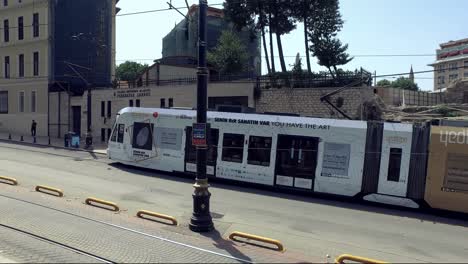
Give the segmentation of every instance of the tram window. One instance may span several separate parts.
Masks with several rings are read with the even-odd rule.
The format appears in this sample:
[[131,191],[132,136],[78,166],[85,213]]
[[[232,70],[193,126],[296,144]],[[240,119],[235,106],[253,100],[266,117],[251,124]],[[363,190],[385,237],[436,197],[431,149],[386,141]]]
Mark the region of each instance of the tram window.
[[116,142],[117,138],[117,136],[118,126],[115,126],[114,131],[113,129],[111,140],[112,142]]
[[124,139],[125,125],[123,124],[119,124],[118,127],[118,131],[117,142],[122,143],[123,143]]
[[266,166],[270,166],[271,147],[272,143],[272,138],[268,137],[250,136],[249,140],[248,159],[248,164],[255,165]]
[[134,123],[133,132],[133,138],[132,147],[138,149],[148,150],[152,150],[153,144],[153,124],[147,123],[142,123],[136,122]]
[[244,140],[244,135],[238,134],[233,134],[225,133],[224,136],[223,143],[222,160],[225,161],[231,162],[242,163],[243,158]]
[[391,148],[390,151],[389,163],[387,179],[388,181],[399,182],[400,176],[400,172],[402,153],[402,149],[400,148]]
[[219,130],[217,129],[210,129],[210,135],[208,139],[209,141],[209,146],[207,155],[208,163],[215,163],[218,155],[218,148],[219,134]]

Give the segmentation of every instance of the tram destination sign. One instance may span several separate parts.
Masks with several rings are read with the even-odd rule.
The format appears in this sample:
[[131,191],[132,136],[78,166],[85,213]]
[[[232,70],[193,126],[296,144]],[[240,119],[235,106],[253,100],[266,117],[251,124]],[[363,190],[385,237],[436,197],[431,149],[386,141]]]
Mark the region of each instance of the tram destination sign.
[[207,146],[207,124],[205,123],[194,123],[192,129],[192,143],[194,146],[205,147]]

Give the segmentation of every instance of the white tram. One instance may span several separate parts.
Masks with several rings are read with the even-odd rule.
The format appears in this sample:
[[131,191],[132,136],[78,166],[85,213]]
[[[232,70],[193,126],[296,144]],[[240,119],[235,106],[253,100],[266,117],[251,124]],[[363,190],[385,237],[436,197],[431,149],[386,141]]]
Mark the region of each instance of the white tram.
[[[208,121],[211,125],[209,140],[207,173],[211,177],[298,190],[305,192],[324,193],[352,197],[359,195],[370,201],[413,207],[418,207],[418,201],[424,199],[424,180],[427,169],[411,165],[422,162],[426,165],[427,156],[412,156],[411,152],[419,152],[428,135],[423,128],[419,129],[411,124],[386,123],[284,116],[215,112],[208,112]],[[196,122],[196,112],[191,110],[170,109],[124,108],[118,114],[108,146],[108,158],[124,164],[170,172],[194,173],[196,169],[195,149],[191,143],[191,125]]]

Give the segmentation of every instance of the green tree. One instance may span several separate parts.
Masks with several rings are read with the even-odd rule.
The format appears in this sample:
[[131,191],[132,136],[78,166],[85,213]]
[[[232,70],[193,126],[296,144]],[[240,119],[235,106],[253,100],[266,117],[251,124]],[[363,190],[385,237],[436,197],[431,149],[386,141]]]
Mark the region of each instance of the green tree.
[[391,87],[407,90],[418,91],[419,89],[418,85],[412,81],[408,78],[404,77],[399,77],[399,78],[391,83]]
[[[352,60],[353,58],[349,56],[346,52],[348,46],[347,44],[343,45],[339,39],[334,38],[330,39],[322,39],[322,41],[316,43],[311,47],[311,51],[318,60],[318,64],[327,68],[334,79],[339,73],[337,66],[346,64]],[[333,67],[334,73],[332,70]]]
[[[269,75],[273,69],[270,65],[269,53],[267,48],[266,35],[266,28],[268,24],[267,11],[264,2],[261,0],[226,0],[223,4],[225,17],[227,21],[233,24],[235,29],[239,31],[246,27],[253,27],[261,32],[262,41],[264,52],[264,57],[266,60],[267,68]],[[271,62],[274,64],[274,61]]]
[[134,81],[148,68],[148,64],[141,64],[137,62],[127,61],[117,66],[116,71],[116,76],[117,80],[126,81]]
[[[310,43],[310,49],[313,54],[318,59],[319,65],[326,66],[333,78],[338,73],[337,66],[346,64],[352,60],[353,58],[346,53],[348,46],[347,44],[342,44],[340,40],[337,37],[337,33],[341,30],[343,23],[339,9],[339,0],[312,0],[316,2],[311,9],[313,14],[310,15],[307,20],[308,31],[308,35]],[[335,73],[333,73],[332,68],[334,69]]]
[[248,60],[248,55],[247,51],[245,47],[235,33],[231,31],[223,31],[214,50],[207,55],[208,62],[212,64],[219,70],[220,74],[236,74],[242,72],[247,64]]
[[302,60],[299,53],[298,52],[296,56],[295,63],[291,66],[293,66],[292,71],[293,74],[299,74],[303,73],[302,64]]
[[287,73],[286,65],[284,57],[282,41],[280,36],[287,34],[296,29],[296,19],[293,12],[294,8],[294,2],[297,0],[270,0],[269,3],[270,10],[268,11],[272,13],[272,18],[270,22],[270,30],[275,33],[281,68],[283,73]]
[[389,80],[385,79],[378,81],[376,85],[379,86],[390,86],[391,84],[391,82]]
[[317,14],[319,2],[324,0],[298,0],[294,1],[291,8],[293,16],[299,21],[303,23],[304,35],[304,41],[306,57],[307,71],[309,74],[312,72],[311,67],[310,57],[309,40],[308,34],[309,28],[309,22],[312,18],[312,16],[318,19]]

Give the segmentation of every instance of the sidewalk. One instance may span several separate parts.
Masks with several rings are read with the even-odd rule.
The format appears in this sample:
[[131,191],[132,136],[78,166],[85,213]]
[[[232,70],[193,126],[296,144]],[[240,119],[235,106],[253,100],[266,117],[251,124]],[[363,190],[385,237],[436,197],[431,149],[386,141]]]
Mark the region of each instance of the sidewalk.
[[0,255],[0,263],[17,263],[7,258],[3,257]]
[[107,154],[107,142],[93,142],[93,146],[89,149],[85,149],[85,143],[84,139],[81,139],[80,144],[80,148],[65,148],[64,137],[59,138],[55,137],[40,137],[36,137],[36,139],[29,135],[25,135],[11,134],[3,132],[0,132],[0,141],[6,141],[15,143],[31,145],[48,146],[72,150],[83,151],[91,152],[101,154]]
[[[104,259],[117,263],[306,263],[316,263],[324,261],[322,257],[307,257],[301,253],[294,250],[287,250],[283,252],[274,251],[244,243],[235,242],[224,239],[225,235],[216,231],[205,234],[193,234],[185,224],[178,226],[168,226],[150,221],[137,218],[130,212],[124,211],[113,213],[97,208],[87,206],[80,202],[69,197],[61,199],[33,192],[26,188],[19,186],[15,187],[1,186],[2,191],[0,197],[0,224],[33,234]],[[45,262],[64,263],[63,259],[73,263],[82,263],[83,260],[70,259],[70,254],[49,246],[37,247],[37,241],[16,238],[23,243],[12,243],[21,246],[9,253],[8,246],[4,255],[13,256],[21,262],[31,262],[31,258],[47,257]],[[36,256],[30,256],[27,250],[32,247],[27,243],[34,243]]]

